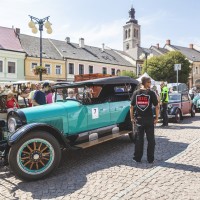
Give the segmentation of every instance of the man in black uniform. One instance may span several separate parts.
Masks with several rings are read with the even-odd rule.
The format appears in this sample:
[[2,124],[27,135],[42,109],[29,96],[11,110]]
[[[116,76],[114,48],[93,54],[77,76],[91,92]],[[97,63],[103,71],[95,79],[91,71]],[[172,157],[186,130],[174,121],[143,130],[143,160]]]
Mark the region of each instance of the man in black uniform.
[[[147,141],[148,141],[147,154],[147,159],[149,163],[153,163],[154,161],[155,140],[154,131],[154,126],[158,121],[159,110],[158,101],[155,92],[150,90],[151,83],[151,79],[147,77],[143,77],[141,81],[142,81],[142,88],[135,91],[133,94],[131,102],[130,111],[130,115],[132,123],[136,123],[138,128],[138,133],[136,134],[135,151],[134,155],[133,160],[140,163],[143,155],[144,137],[144,133],[146,133]],[[154,120],[153,116],[152,105],[154,105],[156,109],[156,117]]]

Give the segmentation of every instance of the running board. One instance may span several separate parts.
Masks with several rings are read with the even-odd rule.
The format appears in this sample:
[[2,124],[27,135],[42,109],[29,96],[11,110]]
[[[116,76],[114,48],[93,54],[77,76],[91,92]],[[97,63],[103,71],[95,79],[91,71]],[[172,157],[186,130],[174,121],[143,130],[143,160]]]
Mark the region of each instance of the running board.
[[75,147],[78,147],[84,149],[98,144],[111,140],[115,138],[117,138],[123,135],[131,133],[131,131],[130,131],[124,130],[126,131],[122,131],[117,133],[111,134],[107,136],[103,137],[87,142],[80,144],[75,145]]

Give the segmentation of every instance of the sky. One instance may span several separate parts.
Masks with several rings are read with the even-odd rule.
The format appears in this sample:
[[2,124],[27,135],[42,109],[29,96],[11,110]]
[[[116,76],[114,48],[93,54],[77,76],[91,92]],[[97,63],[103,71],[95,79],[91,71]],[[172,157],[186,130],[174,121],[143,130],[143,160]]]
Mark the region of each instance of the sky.
[[78,43],[80,38],[84,38],[86,45],[101,47],[103,42],[106,46],[114,49],[123,50],[123,25],[125,25],[129,18],[128,12],[132,6],[134,7],[136,12],[135,17],[141,26],[141,46],[148,48],[152,45],[159,43],[162,48],[168,38],[171,40],[171,44],[188,47],[192,43],[200,46],[200,11],[200,1],[196,0],[123,0],[42,0],[0,0],[0,26],[20,28],[21,33],[39,37],[39,31],[37,34],[33,34],[28,26],[30,19],[28,14],[41,19],[50,16],[49,20],[52,24],[53,33],[51,35],[47,34],[45,28],[43,32],[43,37],[47,38],[51,38],[64,41],[66,37],[70,37],[71,42]]

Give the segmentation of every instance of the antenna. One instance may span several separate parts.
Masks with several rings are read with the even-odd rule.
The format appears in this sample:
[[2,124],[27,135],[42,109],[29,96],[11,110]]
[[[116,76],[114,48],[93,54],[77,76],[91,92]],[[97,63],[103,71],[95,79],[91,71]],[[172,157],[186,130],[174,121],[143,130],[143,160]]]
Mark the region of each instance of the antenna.
[[131,8],[133,8],[133,0],[131,0]]

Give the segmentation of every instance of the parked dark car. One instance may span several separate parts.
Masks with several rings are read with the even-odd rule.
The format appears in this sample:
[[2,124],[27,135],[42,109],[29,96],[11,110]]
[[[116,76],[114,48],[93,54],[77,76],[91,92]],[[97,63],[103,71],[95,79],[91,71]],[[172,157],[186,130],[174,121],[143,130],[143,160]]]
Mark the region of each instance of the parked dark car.
[[174,122],[178,123],[182,120],[184,115],[189,114],[193,117],[195,116],[195,107],[188,93],[187,92],[185,93],[170,93],[169,95],[168,112],[168,117],[169,119],[173,119]]

